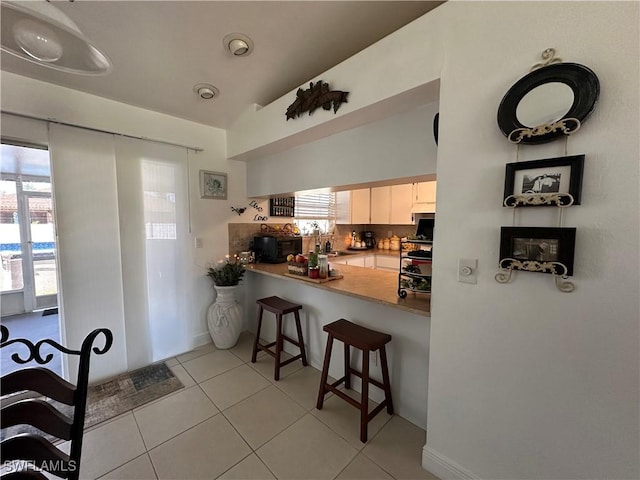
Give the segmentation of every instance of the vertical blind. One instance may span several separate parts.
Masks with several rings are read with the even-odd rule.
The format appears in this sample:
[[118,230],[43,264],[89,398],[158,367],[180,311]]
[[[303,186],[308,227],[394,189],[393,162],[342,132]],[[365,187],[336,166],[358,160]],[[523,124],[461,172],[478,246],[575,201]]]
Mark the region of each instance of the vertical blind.
[[[107,362],[95,362],[91,370],[92,380],[109,377],[191,349],[193,318],[188,300],[188,233],[187,154],[185,148],[120,137],[61,125],[51,124],[49,134],[57,227],[62,310],[65,329],[63,333],[66,345],[78,346],[86,334],[95,328],[107,327],[113,331],[114,343]],[[74,378],[76,366],[69,364],[69,374]]]

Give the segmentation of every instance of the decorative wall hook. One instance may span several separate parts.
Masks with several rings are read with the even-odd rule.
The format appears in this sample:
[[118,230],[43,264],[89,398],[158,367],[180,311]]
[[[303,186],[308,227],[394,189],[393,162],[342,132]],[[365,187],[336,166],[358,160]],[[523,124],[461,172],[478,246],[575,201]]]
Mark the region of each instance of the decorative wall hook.
[[533,272],[551,273],[556,287],[559,291],[566,293],[570,293],[576,288],[572,282],[566,281],[568,268],[560,262],[544,262],[523,260],[519,260],[512,258],[502,258],[499,263],[500,270],[494,277],[497,282],[504,284],[510,282],[513,270],[519,270]]
[[513,130],[508,136],[508,141],[512,143],[518,144],[524,140],[542,136],[552,133],[561,133],[566,135],[570,135],[576,132],[581,126],[581,122],[575,118],[564,118],[555,122],[540,125],[530,128],[518,128]]
[[539,194],[532,194],[510,195],[503,202],[504,206],[511,208],[515,208],[519,206],[533,206],[554,205],[561,208],[569,207],[574,204],[574,197],[568,193],[541,193]]
[[533,71],[537,69],[554,63],[558,63],[562,62],[562,59],[558,57],[555,57],[556,51],[554,48],[547,48],[541,53],[541,57],[543,61],[535,64],[531,67],[530,71]]

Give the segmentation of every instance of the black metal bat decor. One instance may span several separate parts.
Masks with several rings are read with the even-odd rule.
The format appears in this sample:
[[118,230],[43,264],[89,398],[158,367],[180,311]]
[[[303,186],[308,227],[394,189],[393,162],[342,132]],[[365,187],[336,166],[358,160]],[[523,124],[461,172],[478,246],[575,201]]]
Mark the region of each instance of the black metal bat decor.
[[342,103],[347,103],[348,92],[336,90],[329,90],[329,85],[320,80],[315,83],[311,82],[309,89],[305,90],[299,88],[296,94],[296,100],[287,108],[286,115],[286,120],[298,117],[307,110],[310,116],[317,108],[321,107],[325,110],[330,110],[332,106],[335,114]]
[[240,216],[241,215],[245,212],[246,208],[244,207],[230,207],[232,211],[236,213]]

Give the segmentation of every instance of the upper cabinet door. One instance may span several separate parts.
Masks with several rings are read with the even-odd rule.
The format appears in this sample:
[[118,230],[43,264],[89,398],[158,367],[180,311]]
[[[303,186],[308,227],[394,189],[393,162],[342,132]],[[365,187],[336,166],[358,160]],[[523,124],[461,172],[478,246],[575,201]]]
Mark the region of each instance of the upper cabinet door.
[[370,213],[371,220],[371,224],[387,224],[394,223],[390,221],[391,213],[391,187],[387,186],[383,187],[375,187],[371,189],[371,215]]
[[336,222],[339,224],[370,224],[370,188],[339,192],[336,193]]
[[414,184],[414,203],[411,210],[414,213],[435,213],[436,209],[436,191],[437,181],[432,181],[430,182],[423,182]]
[[355,190],[351,191],[351,224],[370,224],[370,188]]
[[415,203],[436,203],[436,181],[432,181],[430,182],[421,182],[415,184]]
[[402,185],[395,185],[390,187],[390,216],[389,223],[396,225],[409,225],[414,224],[411,210],[413,203],[413,184],[404,184]]

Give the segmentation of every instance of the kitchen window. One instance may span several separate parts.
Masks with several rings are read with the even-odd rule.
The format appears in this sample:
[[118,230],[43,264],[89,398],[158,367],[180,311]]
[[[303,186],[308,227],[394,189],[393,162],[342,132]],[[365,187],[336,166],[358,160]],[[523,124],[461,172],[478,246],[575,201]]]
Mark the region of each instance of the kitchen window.
[[331,192],[323,193],[297,193],[295,196],[295,211],[294,218],[296,224],[301,231],[303,235],[311,235],[315,229],[319,229],[321,233],[327,233],[332,232],[335,225],[336,213],[336,205],[335,194]]

